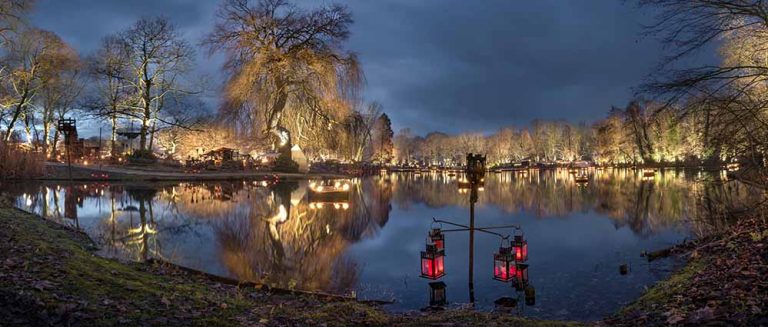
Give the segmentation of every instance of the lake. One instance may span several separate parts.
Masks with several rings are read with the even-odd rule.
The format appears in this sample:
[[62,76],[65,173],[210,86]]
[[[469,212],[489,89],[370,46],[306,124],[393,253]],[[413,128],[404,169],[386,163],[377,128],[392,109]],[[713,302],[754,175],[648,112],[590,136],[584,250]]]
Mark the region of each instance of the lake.
[[[430,280],[420,277],[420,252],[425,250],[428,233],[435,218],[463,225],[469,224],[469,193],[457,187],[457,176],[441,172],[421,173],[393,173],[341,181],[350,185],[346,198],[327,201],[309,193],[310,186],[320,181],[286,181],[260,180],[189,183],[164,182],[128,183],[33,182],[4,184],[1,190],[16,199],[16,206],[85,231],[100,245],[99,255],[127,260],[156,258],[201,271],[240,280],[261,282],[277,287],[356,296],[361,299],[392,300],[384,309],[394,311],[417,310],[430,305]],[[499,236],[475,231],[473,263],[470,267],[469,232],[444,224],[442,229],[459,229],[445,234],[445,293],[449,308],[469,305],[471,269],[475,307],[480,310],[498,310],[493,301],[506,296],[520,301],[507,311],[526,316],[551,319],[595,320],[612,313],[642,294],[643,290],[669,275],[680,263],[668,258],[650,263],[639,254],[664,248],[722,227],[728,220],[719,217],[725,208],[745,205],[762,196],[736,181],[725,183],[726,174],[695,171],[667,170],[645,179],[637,171],[621,169],[589,170],[590,183],[580,184],[565,170],[488,173],[475,208],[475,227],[519,225],[529,248],[528,282],[535,290],[535,303],[525,304],[523,292],[493,278],[494,256],[503,240]],[[501,235],[512,235],[514,229],[493,229]],[[628,274],[619,274],[619,265],[627,264]]]

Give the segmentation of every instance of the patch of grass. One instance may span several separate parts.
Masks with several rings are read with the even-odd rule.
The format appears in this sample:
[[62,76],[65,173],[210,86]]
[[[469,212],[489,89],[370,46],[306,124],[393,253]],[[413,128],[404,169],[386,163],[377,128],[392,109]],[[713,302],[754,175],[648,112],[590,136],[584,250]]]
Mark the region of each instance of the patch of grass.
[[619,315],[623,315],[653,310],[654,306],[658,306],[668,301],[677,295],[684,294],[687,289],[690,289],[693,278],[696,274],[703,270],[706,265],[705,259],[698,259],[690,262],[683,268],[679,271],[671,275],[669,279],[660,282],[651,288],[635,301],[620,310]]

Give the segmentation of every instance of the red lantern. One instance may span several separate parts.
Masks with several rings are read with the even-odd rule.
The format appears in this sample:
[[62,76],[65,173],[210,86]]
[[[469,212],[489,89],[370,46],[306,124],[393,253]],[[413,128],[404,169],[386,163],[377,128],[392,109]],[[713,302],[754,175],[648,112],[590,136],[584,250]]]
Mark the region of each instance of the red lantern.
[[445,275],[444,266],[444,250],[438,250],[434,244],[427,244],[426,251],[421,251],[421,277],[427,278],[433,280],[438,279]]
[[503,282],[507,282],[515,278],[517,269],[514,260],[514,258],[511,247],[502,245],[499,249],[498,253],[494,254],[494,274],[493,278]]
[[515,261],[520,262],[526,262],[528,258],[528,246],[527,242],[522,235],[515,235],[513,245],[512,245],[515,257]]
[[528,273],[528,265],[519,263],[516,264],[515,275],[513,282],[513,287],[519,291],[524,289],[529,284]]
[[435,247],[439,250],[443,250],[445,249],[445,245],[444,241],[445,241],[444,235],[441,230],[440,228],[432,228],[429,234],[429,236],[431,243],[435,245]]

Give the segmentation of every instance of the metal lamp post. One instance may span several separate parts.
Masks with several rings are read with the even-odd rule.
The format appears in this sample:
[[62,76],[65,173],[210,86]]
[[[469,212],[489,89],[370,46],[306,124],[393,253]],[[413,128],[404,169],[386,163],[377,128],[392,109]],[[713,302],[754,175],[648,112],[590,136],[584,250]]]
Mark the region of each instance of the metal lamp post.
[[[458,186],[465,189],[468,183],[470,191],[470,219],[469,226],[433,218],[433,226],[430,230],[427,237],[427,251],[421,252],[422,277],[434,280],[440,278],[445,275],[443,259],[445,255],[445,233],[467,231],[469,232],[469,261],[468,274],[469,300],[473,305],[475,301],[474,288],[474,232],[477,231],[501,237],[502,243],[499,252],[494,254],[494,270],[493,279],[505,282],[513,281],[513,287],[518,290],[526,289],[526,303],[534,303],[535,295],[533,288],[528,281],[528,265],[522,263],[527,261],[528,245],[522,234],[515,233],[514,241],[510,242],[510,235],[504,235],[490,230],[497,229],[510,229],[521,230],[520,225],[512,225],[481,227],[475,227],[475,213],[474,206],[478,199],[479,188],[483,186],[486,168],[486,156],[471,153],[466,156],[467,162],[465,172],[466,180]],[[442,229],[442,223],[460,228],[452,229]],[[445,303],[441,301],[430,301],[430,306],[437,302]],[[444,284],[441,284],[442,295],[444,296]],[[441,224],[440,228],[434,228],[435,223]]]

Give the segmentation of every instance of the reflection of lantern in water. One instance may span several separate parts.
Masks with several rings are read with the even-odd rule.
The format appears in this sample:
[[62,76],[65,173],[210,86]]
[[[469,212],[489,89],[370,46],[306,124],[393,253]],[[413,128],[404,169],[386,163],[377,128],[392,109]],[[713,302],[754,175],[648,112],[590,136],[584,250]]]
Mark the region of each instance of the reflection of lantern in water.
[[513,287],[518,290],[522,290],[526,288],[529,284],[528,273],[528,264],[516,264],[515,275],[513,281]]
[[503,282],[507,282],[513,279],[516,275],[516,266],[514,261],[514,257],[511,247],[502,245],[499,249],[498,253],[494,254],[494,274],[493,278]]
[[515,255],[515,261],[520,262],[526,262],[528,258],[528,246],[527,242],[522,235],[514,235],[514,241],[512,245],[513,250]]
[[421,277],[432,279],[438,279],[445,275],[444,266],[444,259],[445,255],[443,250],[438,250],[434,244],[428,244],[426,247],[426,251],[421,251]]
[[430,240],[435,246],[438,250],[444,250],[445,248],[445,240],[444,235],[441,230],[440,228],[434,228],[430,230],[429,236]]
[[429,283],[430,289],[430,306],[443,306],[447,304],[446,289],[446,284],[441,281],[439,282],[433,282]]

